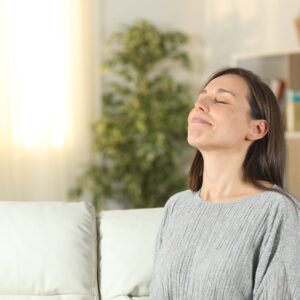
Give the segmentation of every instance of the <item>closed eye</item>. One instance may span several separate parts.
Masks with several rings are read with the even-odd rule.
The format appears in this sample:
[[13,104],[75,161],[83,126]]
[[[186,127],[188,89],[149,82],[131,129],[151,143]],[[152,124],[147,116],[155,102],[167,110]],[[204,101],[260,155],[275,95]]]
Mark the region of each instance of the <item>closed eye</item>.
[[219,99],[215,98],[214,100],[216,103],[227,104],[227,102],[221,99]]

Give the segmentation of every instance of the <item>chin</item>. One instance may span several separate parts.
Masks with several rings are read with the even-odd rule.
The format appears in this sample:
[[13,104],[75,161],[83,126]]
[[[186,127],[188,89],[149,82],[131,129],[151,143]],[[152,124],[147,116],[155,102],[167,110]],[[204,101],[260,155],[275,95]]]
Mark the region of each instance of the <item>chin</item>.
[[197,149],[201,152],[202,151],[209,151],[217,148],[214,148],[218,145],[214,144],[213,145],[211,138],[208,136],[199,136],[199,134],[196,138],[196,136],[188,135],[187,137],[187,141],[189,145]]
[[187,139],[188,144],[191,145],[191,146],[199,149],[200,146],[204,144],[199,137],[194,137],[188,136]]

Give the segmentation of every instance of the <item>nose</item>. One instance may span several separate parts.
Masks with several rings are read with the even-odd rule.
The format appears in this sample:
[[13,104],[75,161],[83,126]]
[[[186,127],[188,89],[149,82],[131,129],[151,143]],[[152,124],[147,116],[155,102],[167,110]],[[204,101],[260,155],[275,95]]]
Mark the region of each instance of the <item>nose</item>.
[[197,99],[195,103],[195,108],[197,111],[201,111],[205,113],[208,113],[210,111],[209,106],[209,104],[207,100],[203,99],[201,100]]

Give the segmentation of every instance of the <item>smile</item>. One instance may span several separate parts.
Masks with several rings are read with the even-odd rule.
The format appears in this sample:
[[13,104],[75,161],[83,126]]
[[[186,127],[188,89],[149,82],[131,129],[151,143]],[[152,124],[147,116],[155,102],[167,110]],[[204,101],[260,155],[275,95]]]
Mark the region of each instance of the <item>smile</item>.
[[191,119],[191,123],[194,124],[194,123],[198,124],[202,124],[211,125],[210,123],[203,119],[199,117],[194,117]]

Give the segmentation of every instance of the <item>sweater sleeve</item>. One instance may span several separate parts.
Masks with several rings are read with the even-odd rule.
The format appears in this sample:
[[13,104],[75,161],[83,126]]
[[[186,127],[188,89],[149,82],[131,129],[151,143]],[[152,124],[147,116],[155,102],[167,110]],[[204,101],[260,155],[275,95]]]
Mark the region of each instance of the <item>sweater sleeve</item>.
[[154,253],[154,265],[156,262],[156,260],[161,247],[162,242],[165,229],[169,217],[170,217],[174,200],[174,196],[170,198],[169,198],[164,207],[163,214],[157,233],[156,237]]
[[154,253],[153,262],[153,271],[149,289],[150,294],[149,296],[151,300],[157,300],[156,292],[161,289],[163,289],[163,288],[159,279],[156,272],[157,268],[159,268],[157,261],[157,259],[159,255],[163,241],[165,230],[172,212],[174,204],[175,198],[176,200],[175,194],[173,197],[169,198],[164,207],[163,214],[156,237]]
[[278,206],[273,216],[269,219],[267,232],[262,244],[255,276],[255,280],[253,292],[253,299],[256,300],[299,300],[300,298],[300,210],[296,200],[288,199]]

